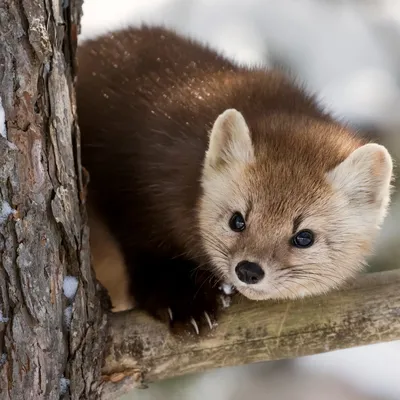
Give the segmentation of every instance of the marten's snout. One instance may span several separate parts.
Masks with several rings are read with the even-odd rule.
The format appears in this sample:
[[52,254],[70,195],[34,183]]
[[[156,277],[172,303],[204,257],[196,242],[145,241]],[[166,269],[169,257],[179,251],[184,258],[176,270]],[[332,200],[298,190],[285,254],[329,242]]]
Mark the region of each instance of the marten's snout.
[[265,274],[262,268],[257,263],[246,261],[241,261],[236,265],[235,271],[239,279],[243,282],[247,284],[255,284],[262,280]]

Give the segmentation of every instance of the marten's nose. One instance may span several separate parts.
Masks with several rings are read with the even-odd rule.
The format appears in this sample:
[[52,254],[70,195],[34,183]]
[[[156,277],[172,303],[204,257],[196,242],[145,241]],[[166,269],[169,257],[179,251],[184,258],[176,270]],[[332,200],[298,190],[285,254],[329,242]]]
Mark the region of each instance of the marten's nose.
[[239,279],[243,282],[247,284],[255,284],[262,280],[265,274],[262,268],[257,263],[246,261],[241,261],[236,265],[235,271]]

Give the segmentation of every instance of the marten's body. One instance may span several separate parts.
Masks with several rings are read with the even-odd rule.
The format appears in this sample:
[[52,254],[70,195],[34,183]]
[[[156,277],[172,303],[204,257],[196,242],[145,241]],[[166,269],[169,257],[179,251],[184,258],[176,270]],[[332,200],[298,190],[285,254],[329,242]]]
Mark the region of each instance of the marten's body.
[[[314,101],[279,73],[239,67],[209,49],[161,28],[126,29],[85,43],[79,49],[79,70],[77,91],[79,124],[82,132],[82,158],[90,176],[89,198],[120,248],[130,276],[132,292],[138,305],[155,315],[170,308],[175,320],[184,320],[214,311],[219,279],[231,283],[245,296],[256,299],[300,296],[321,292],[336,286],[359,269],[370,249],[388,203],[391,162],[385,149],[377,145],[367,145],[320,110]],[[351,200],[346,203],[341,192],[347,183],[339,175],[351,176],[352,170],[333,172],[336,167],[362,164],[366,156],[360,153],[356,159],[344,165],[344,160],[358,152],[364,147],[372,161],[375,154],[382,180],[365,189],[373,199],[363,208],[363,199],[357,199],[359,215],[351,222]],[[319,232],[311,249],[292,249],[290,238],[301,227]],[[237,264],[244,260],[261,266],[263,273],[250,283],[247,275],[237,279]],[[235,218],[236,232],[232,231],[231,215],[236,212],[243,214],[248,228],[239,234],[237,229],[243,220]],[[291,266],[293,274],[281,287],[278,281]],[[303,272],[294,272],[303,261]]]

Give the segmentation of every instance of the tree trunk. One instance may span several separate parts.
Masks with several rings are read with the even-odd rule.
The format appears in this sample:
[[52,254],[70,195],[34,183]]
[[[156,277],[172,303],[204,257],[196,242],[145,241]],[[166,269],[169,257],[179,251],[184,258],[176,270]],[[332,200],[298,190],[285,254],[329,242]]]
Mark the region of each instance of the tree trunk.
[[[99,379],[106,331],[106,318],[103,313],[90,263],[86,217],[82,199],[83,193],[74,87],[75,69],[75,53],[81,13],[82,0],[0,0],[0,248],[0,399],[59,399],[62,394],[71,399],[97,399],[100,395]],[[63,285],[65,276],[73,276],[64,281],[68,284],[64,294]],[[76,295],[73,288],[76,281],[78,285]]]

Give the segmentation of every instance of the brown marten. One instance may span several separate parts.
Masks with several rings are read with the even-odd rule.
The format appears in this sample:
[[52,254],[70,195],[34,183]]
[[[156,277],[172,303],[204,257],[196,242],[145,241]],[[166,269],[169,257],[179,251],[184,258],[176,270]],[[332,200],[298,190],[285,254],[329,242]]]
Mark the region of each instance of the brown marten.
[[360,271],[372,248],[389,202],[393,160],[382,145],[369,143],[335,121],[307,94],[279,71],[239,66],[202,44],[160,27],[142,27],[120,30],[86,42],[78,50],[79,69],[77,88],[78,117],[82,135],[82,160],[90,175],[88,194],[92,250],[96,274],[111,294],[111,299],[117,309],[126,308],[131,294],[136,305],[157,317],[169,316],[172,322],[191,322],[197,331],[199,321],[208,322],[216,316],[220,283],[230,284],[243,296],[253,300],[295,298],[322,293],[337,287]]

